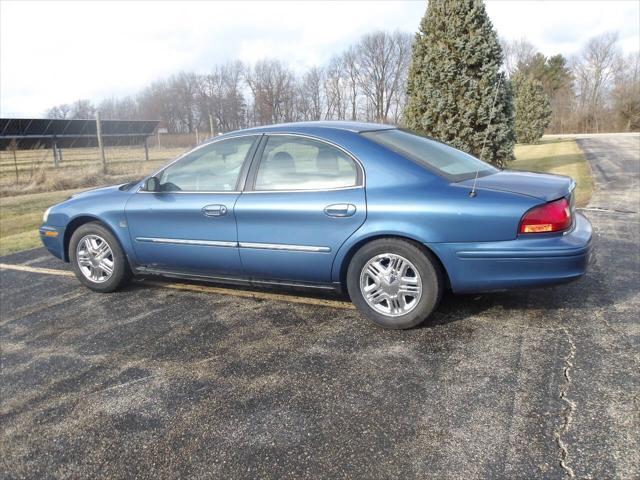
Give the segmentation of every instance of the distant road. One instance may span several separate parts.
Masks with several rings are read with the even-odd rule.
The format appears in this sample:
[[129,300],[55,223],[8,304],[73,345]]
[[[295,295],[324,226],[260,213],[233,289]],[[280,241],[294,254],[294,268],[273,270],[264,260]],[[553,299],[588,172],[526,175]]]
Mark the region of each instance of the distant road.
[[615,137],[636,137],[640,140],[640,132],[620,132],[618,133],[590,133],[586,134],[574,133],[556,134],[552,134],[544,135],[543,138],[574,138],[578,139],[583,138]]

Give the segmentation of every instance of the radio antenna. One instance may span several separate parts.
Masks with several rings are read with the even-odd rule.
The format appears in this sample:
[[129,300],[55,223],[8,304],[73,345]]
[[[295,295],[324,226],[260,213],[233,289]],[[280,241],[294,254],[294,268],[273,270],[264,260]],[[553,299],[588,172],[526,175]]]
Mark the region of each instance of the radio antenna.
[[[490,113],[488,124],[485,132],[485,136],[482,145],[480,156],[480,160],[484,159],[483,158],[485,147],[489,132],[489,128],[491,124],[494,115],[495,107],[496,102],[499,88],[502,77],[500,74],[495,89],[494,97]],[[471,191],[469,193],[469,197],[474,198],[476,195],[476,185],[479,173],[480,167],[476,171],[474,180]]]

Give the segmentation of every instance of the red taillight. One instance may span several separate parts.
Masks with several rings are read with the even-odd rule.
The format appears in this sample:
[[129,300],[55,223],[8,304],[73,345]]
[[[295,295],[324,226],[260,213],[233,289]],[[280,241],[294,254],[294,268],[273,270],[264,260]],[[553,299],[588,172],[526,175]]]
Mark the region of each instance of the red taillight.
[[545,233],[562,231],[568,229],[572,224],[570,202],[565,198],[557,200],[532,209],[525,214],[521,221],[519,233]]

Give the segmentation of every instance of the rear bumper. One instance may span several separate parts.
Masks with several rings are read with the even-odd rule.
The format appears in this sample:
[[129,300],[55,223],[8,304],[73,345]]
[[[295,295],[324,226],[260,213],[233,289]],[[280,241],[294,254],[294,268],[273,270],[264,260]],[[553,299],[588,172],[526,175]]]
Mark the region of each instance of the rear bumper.
[[58,258],[66,261],[64,254],[64,235],[65,227],[57,227],[45,225],[42,225],[39,230],[41,240],[48,251]]
[[427,245],[437,254],[447,270],[453,292],[458,293],[484,292],[526,287],[545,286],[569,282],[582,276],[587,270],[592,249],[592,227],[584,216],[577,213],[573,229],[562,235],[546,235],[535,238],[522,236],[515,240],[498,242],[458,243],[440,243]]

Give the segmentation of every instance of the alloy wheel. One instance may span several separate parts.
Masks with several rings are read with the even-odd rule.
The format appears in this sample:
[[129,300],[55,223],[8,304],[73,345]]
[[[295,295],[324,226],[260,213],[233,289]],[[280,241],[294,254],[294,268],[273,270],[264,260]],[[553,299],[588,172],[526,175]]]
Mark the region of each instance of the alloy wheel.
[[360,277],[360,289],[363,297],[369,306],[377,312],[387,316],[398,316],[407,314],[417,306],[422,293],[422,280],[416,267],[408,260],[400,255],[389,253],[383,253],[371,258],[363,267]]
[[100,236],[95,234],[90,234],[81,238],[76,248],[76,258],[77,264],[80,270],[85,277],[92,282],[99,283],[106,282],[113,275],[114,267],[114,259],[112,250],[106,240]]

